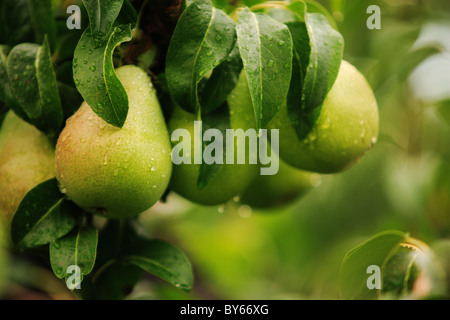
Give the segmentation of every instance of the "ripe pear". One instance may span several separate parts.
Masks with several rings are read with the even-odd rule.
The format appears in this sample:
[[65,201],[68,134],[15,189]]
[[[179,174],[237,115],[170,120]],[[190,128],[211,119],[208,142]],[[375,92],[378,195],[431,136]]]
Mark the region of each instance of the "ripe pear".
[[379,117],[377,103],[373,91],[364,77],[356,68],[346,61],[342,61],[336,81],[325,99],[319,116],[313,128],[303,140],[299,139],[288,117],[286,104],[285,104],[268,125],[273,129],[279,129],[280,139],[279,143],[280,157],[289,164],[300,169],[322,173],[335,173],[347,169],[360,159],[363,154],[370,149],[377,139],[379,130]]
[[127,93],[129,101],[129,112],[122,128],[115,127],[107,123],[91,110],[85,101],[76,113],[68,119],[65,127],[59,136],[56,148],[56,171],[61,190],[74,202],[89,212],[102,215],[107,218],[116,219],[133,217],[148,209],[161,198],[169,182],[172,168],[171,155],[171,146],[167,129],[156,93],[147,74],[141,69],[130,64],[117,69],[116,73]]
[[[193,202],[205,205],[215,205],[224,203],[232,198],[241,194],[259,173],[259,168],[257,164],[249,164],[247,152],[247,158],[245,164],[237,164],[236,158],[234,164],[223,164],[221,169],[217,173],[203,188],[199,189],[197,183],[200,168],[200,164],[184,164],[174,165],[172,179],[170,185],[172,190],[189,200]],[[251,99],[246,93],[248,86],[245,74],[241,75],[235,88],[230,94],[228,101],[231,128],[247,130],[256,127],[256,123],[253,110]],[[185,111],[177,106],[174,111],[169,122],[169,131],[172,132],[177,129],[187,129],[191,135],[191,155],[194,155],[194,140],[200,137],[194,137],[194,122],[198,118],[193,114]],[[235,158],[237,154],[237,149],[235,143]]]
[[4,118],[0,133],[0,216],[3,220],[4,226],[8,230],[13,215],[17,209],[23,197],[38,184],[55,176],[54,147],[48,139],[46,135],[34,127],[17,116],[10,110]]
[[320,183],[321,179],[320,174],[305,171],[294,168],[283,161],[279,158],[279,171],[274,175],[260,175],[256,177],[240,198],[241,203],[252,207],[266,209],[275,208],[287,205],[309,193],[313,187]]

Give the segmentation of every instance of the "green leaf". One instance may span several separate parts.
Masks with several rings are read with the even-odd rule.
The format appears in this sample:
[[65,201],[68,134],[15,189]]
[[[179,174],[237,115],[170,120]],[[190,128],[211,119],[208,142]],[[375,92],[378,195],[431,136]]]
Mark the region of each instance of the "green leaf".
[[190,5],[195,1],[193,0],[183,0],[183,4],[182,2],[183,9],[184,9]]
[[327,19],[329,24],[336,30],[338,29],[336,22],[333,17],[330,13],[323,5],[316,1],[312,0],[304,0],[307,6],[307,12],[312,13],[318,13],[323,15]]
[[72,61],[65,61],[59,65],[55,71],[57,82],[61,82],[65,84],[70,86],[75,87],[75,84],[73,78]]
[[[286,102],[287,106],[288,115],[291,123],[296,130],[298,137],[302,138],[307,135],[314,124],[317,115],[320,114],[320,107],[318,112],[310,112],[302,107],[303,91],[302,92],[303,85],[307,71],[307,67],[309,63],[310,43],[307,29],[305,23],[296,21],[297,22],[290,22],[286,24],[290,30],[292,35],[294,44],[293,59],[293,65],[291,81]],[[298,50],[294,48],[302,48],[302,50]]]
[[255,113],[257,128],[265,127],[270,120],[274,117],[286,99],[291,78],[292,68],[292,39],[289,30],[285,25],[278,22],[267,15],[252,13],[247,7],[240,14],[236,29],[237,31],[239,48],[247,76],[251,96]]
[[394,298],[396,299],[405,298],[422,299],[435,296],[440,297],[445,296],[447,292],[446,277],[444,268],[434,251],[429,248],[426,244],[416,239],[408,237],[406,242],[400,244],[392,254],[387,259],[382,269],[382,278],[383,282],[382,291],[382,298],[390,299]]
[[338,282],[340,298],[345,300],[362,299],[376,299],[381,291],[376,289],[370,290],[367,286],[367,281],[370,276],[367,272],[367,268],[372,265],[382,268],[385,262],[401,242],[405,241],[408,235],[399,231],[386,231],[378,234],[359,246],[348,252],[344,258],[340,269]]
[[288,10],[286,10],[286,7],[283,8],[277,7],[273,8],[271,8],[265,12],[268,15],[278,22],[285,24],[289,22],[296,21],[300,20],[299,19],[292,11]]
[[82,289],[82,294],[84,299],[122,299],[128,294],[142,275],[142,269],[125,261],[122,261],[122,257],[128,254],[130,249],[134,248],[142,240],[137,236],[137,232],[132,224],[133,220],[108,220],[106,225],[100,230],[96,262],[90,278],[92,285],[90,289],[89,284],[85,278]]
[[116,24],[118,25],[123,24],[131,24],[135,26],[138,20],[138,14],[136,10],[130,0],[125,0],[120,11],[119,15],[116,20]]
[[[294,0],[286,6],[286,10],[287,9],[293,13],[294,13],[298,21],[304,22],[305,20],[305,14],[307,9],[306,4],[304,1]],[[295,38],[293,36],[293,38],[295,42]]]
[[233,20],[225,14],[222,10],[214,8],[211,4],[209,0],[197,0],[186,8],[179,19],[168,49],[166,64],[166,76],[168,87],[173,98],[181,107],[190,112],[194,112],[199,109],[198,88],[198,84],[203,77],[226,59],[233,48],[236,39],[235,28]]
[[228,96],[235,87],[238,81],[243,66],[238,47],[235,44],[235,47],[224,62],[221,63],[213,72],[200,92],[200,103],[202,111],[206,113],[210,112],[218,108],[226,101]]
[[8,107],[13,110],[16,114],[26,121],[29,121],[27,116],[20,106],[17,100],[12,92],[8,77],[7,70],[7,54],[9,50],[7,46],[1,45],[0,48],[0,101],[3,105]]
[[64,119],[68,119],[71,116],[78,110],[82,103],[83,99],[75,87],[70,86],[64,83],[58,82],[58,89],[61,99],[63,110]]
[[132,248],[126,256],[121,260],[135,265],[152,274],[176,286],[177,287],[187,291],[192,288],[193,280],[193,275],[191,265],[189,261],[182,251],[170,243],[160,240],[146,240]]
[[89,226],[82,226],[75,229],[65,236],[54,241],[50,245],[50,262],[53,271],[58,278],[62,279],[68,276],[67,269],[69,266],[74,265],[79,267],[82,275],[88,275],[92,270],[95,263],[97,253],[98,231],[95,227]]
[[57,61],[73,60],[74,51],[79,40],[82,34],[82,30],[74,29],[67,33],[62,35],[58,35],[56,40],[55,51],[54,56]]
[[53,17],[52,0],[28,0],[28,4],[29,8],[31,21],[35,37],[35,42],[40,43],[44,42],[44,38],[46,35],[51,47],[54,48],[56,32],[55,20]]
[[[228,104],[224,103],[221,107],[208,114],[201,113],[202,124],[202,128],[203,134],[207,130],[211,128],[220,130],[225,138],[226,134],[226,130],[231,128],[229,111]],[[224,165],[216,163],[208,164],[204,161],[202,161],[199,171],[199,175],[197,181],[197,187],[200,189],[204,188],[214,177],[221,169]],[[226,153],[226,145],[224,142],[223,147],[223,163],[225,163]],[[214,142],[203,141],[203,145],[202,154],[203,156],[203,151],[207,146],[209,144]]]
[[420,253],[417,251],[404,246],[398,246],[397,248],[386,262],[383,268],[383,282],[382,289],[384,294],[394,295],[396,297],[407,296],[411,291],[416,280],[419,275],[420,271],[415,261],[417,257]]
[[[342,35],[333,29],[323,15],[314,13],[307,13],[305,16],[310,42],[311,51],[307,70],[303,88],[304,97],[303,104],[306,109],[313,109],[321,105],[329,91],[333,85],[337,77],[342,59],[344,45],[344,41]],[[301,48],[296,48],[297,52]]]
[[333,29],[323,15],[318,14],[304,13],[304,11],[298,11],[299,15],[305,14],[305,23],[301,22],[289,22],[287,24],[294,40],[293,66],[293,72],[289,89],[287,104],[288,114],[291,122],[296,131],[298,137],[302,139],[309,133],[321,111],[321,106],[337,77],[342,59],[344,43],[342,35]]
[[113,52],[116,46],[125,41],[131,40],[132,35],[131,24],[116,26],[110,35],[108,41],[100,47],[96,47],[89,27],[85,30],[75,50],[73,65],[73,70],[75,85],[92,110],[108,123],[117,127],[122,127],[126,119],[128,111],[128,97],[120,81],[115,73],[112,58]]
[[60,192],[56,179],[50,179],[40,184],[27,193],[21,202],[11,222],[11,236],[14,244],[21,248],[30,248],[46,244],[68,233],[75,225],[79,209],[69,201],[63,199],[66,197]]
[[107,40],[111,32],[113,25],[119,14],[121,10],[124,0],[83,0],[84,5],[88,13],[90,24],[90,28],[95,46],[103,46],[105,41]]
[[102,300],[122,300],[127,296],[142,277],[143,271],[140,267],[119,261],[107,265],[98,276],[93,276],[93,287],[89,297],[83,296],[83,298],[93,300],[91,299]]
[[7,71],[13,93],[23,111],[26,115],[30,123],[34,125],[43,132],[52,135],[56,134],[59,130],[62,124],[63,118],[62,109],[55,78],[48,41],[45,38],[42,46],[27,43],[18,45],[12,49],[8,56],[7,63]]
[[33,33],[32,24],[30,24],[30,14],[27,0],[20,0],[4,1],[0,1],[0,43],[9,45],[11,47],[17,44],[25,42],[33,42]]
[[[310,52],[311,54],[310,40],[305,22],[290,22],[286,23],[286,24],[290,31],[293,39],[293,45],[294,49],[293,58],[298,65],[294,68],[293,66],[293,71],[298,72],[300,76],[299,80],[302,84],[305,78],[307,73],[307,69],[310,61]],[[300,92],[301,95],[301,89]]]
[[130,220],[109,220],[102,229],[100,233],[98,247],[97,263],[95,267],[95,272],[102,268],[112,260],[119,260],[123,255],[127,254],[129,249],[133,247],[138,240],[139,240],[133,227]]

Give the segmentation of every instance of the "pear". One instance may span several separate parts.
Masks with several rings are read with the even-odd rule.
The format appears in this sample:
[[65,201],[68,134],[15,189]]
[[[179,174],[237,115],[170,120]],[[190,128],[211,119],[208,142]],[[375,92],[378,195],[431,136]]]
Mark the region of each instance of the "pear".
[[336,173],[349,168],[365,154],[377,140],[379,131],[379,117],[376,99],[372,90],[364,76],[352,65],[346,61],[342,61],[336,81],[325,99],[319,116],[313,128],[304,139],[299,139],[288,117],[286,104],[285,104],[268,125],[270,129],[279,129],[279,143],[280,157],[289,164],[300,169],[322,173]]
[[316,186],[321,182],[321,178],[319,174],[297,169],[287,164],[283,160],[279,159],[279,171],[274,175],[260,175],[256,177],[240,198],[240,202],[255,208],[268,209],[281,207],[289,204],[301,198],[307,194]]
[[45,134],[20,118],[10,110],[4,118],[0,133],[0,216],[3,220],[5,228],[9,228],[9,224],[23,197],[38,184],[55,176],[54,147],[47,138]]
[[[197,183],[200,168],[200,164],[184,164],[174,165],[172,179],[170,185],[172,190],[189,200],[196,203],[206,205],[212,205],[223,204],[235,196],[239,196],[259,173],[259,166],[255,164],[249,164],[247,153],[247,159],[245,164],[224,164],[214,177],[203,188],[199,189]],[[235,89],[231,92],[228,101],[231,129],[242,129],[245,131],[256,127],[251,98],[245,94],[248,90],[248,86],[245,74],[246,73],[242,72]],[[185,111],[177,105],[169,122],[169,130],[172,132],[177,129],[186,129],[190,132],[191,138],[191,154],[194,155],[194,139],[199,138],[194,136],[194,122],[198,118],[193,114]]]
[[156,93],[147,74],[141,68],[131,65],[117,68],[116,73],[127,93],[129,101],[129,109],[127,118],[122,128],[115,127],[107,123],[91,110],[85,101],[76,113],[66,121],[66,125],[58,139],[56,149],[56,170],[60,188],[72,201],[89,212],[102,215],[111,219],[131,218],[150,208],[162,196],[168,185],[172,171],[171,146],[167,129]]

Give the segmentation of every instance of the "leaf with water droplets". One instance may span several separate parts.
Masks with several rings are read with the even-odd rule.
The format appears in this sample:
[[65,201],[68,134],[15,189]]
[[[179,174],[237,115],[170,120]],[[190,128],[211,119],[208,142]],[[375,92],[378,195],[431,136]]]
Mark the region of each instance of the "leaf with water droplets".
[[178,288],[188,291],[192,288],[193,282],[193,274],[191,264],[183,252],[175,246],[167,242],[160,240],[147,240],[141,239],[135,244],[121,260],[130,263],[139,267],[145,271],[150,273],[174,285]]
[[315,13],[308,13],[304,15],[310,41],[310,46],[311,50],[303,87],[303,92],[305,97],[303,101],[303,107],[309,109],[313,109],[321,105],[336,79],[338,74],[343,54],[344,42],[342,35],[331,27],[328,21],[323,15]]
[[[226,130],[231,128],[230,117],[230,112],[229,107],[227,103],[223,103],[220,107],[215,109],[214,111],[207,114],[203,113],[201,114],[202,126],[203,135],[207,129],[217,129],[221,131],[224,137],[226,136]],[[223,164],[217,163],[207,164],[206,161],[202,161],[197,179],[197,186],[200,190],[205,187],[223,167]],[[223,163],[225,163],[226,151],[226,143],[222,147]],[[202,156],[205,149],[211,142],[207,141],[203,141],[203,145]]]
[[79,216],[80,209],[71,202],[64,199],[65,197],[59,190],[57,179],[53,178],[38,185],[25,195],[12,219],[11,226],[11,236],[14,244],[20,248],[30,248],[46,244],[68,233],[75,225]]
[[323,15],[315,13],[307,13],[299,7],[297,7],[299,17],[304,15],[304,21],[290,22],[286,24],[291,32],[294,46],[293,69],[287,102],[287,106],[289,118],[299,138],[302,139],[309,133],[320,113],[322,104],[337,78],[343,54],[344,42],[342,35],[331,27],[328,21]]
[[63,279],[71,274],[67,274],[67,268],[73,265],[79,267],[81,272],[81,276],[89,274],[92,270],[96,261],[98,238],[98,231],[95,227],[89,226],[82,226],[72,230],[71,232],[60,238],[55,240],[50,246],[50,261],[52,269],[58,278]]
[[255,117],[258,129],[266,126],[279,110],[286,99],[291,78],[292,66],[292,39],[288,28],[283,24],[264,14],[258,14],[251,12],[247,7],[240,14],[236,29],[237,29],[238,43],[246,74],[255,113]]
[[216,68],[214,70],[203,87],[201,88],[199,98],[202,112],[208,113],[218,108],[226,101],[228,96],[235,87],[238,81],[240,73],[243,67],[239,52],[237,45],[235,47],[226,59]]
[[29,121],[27,116],[20,106],[17,100],[13,94],[11,88],[10,84],[8,80],[7,67],[7,56],[9,49],[9,47],[5,45],[0,45],[0,79],[4,80],[0,82],[0,108],[3,114],[10,108],[19,116],[24,120]]
[[201,79],[228,57],[236,41],[236,34],[233,20],[229,17],[221,10],[213,7],[209,0],[197,0],[185,9],[178,22],[169,46],[166,63],[166,77],[169,90],[173,98],[181,107],[190,112],[194,112],[199,108],[198,85]]
[[366,284],[370,276],[367,272],[368,267],[374,265],[382,268],[392,252],[399,244],[407,239],[408,235],[399,231],[386,231],[376,235],[362,244],[356,247],[347,253],[343,260],[340,268],[338,281],[340,298],[347,300],[360,299],[375,299],[380,295],[380,290],[371,290]]
[[309,112],[301,107],[302,105],[303,93],[302,88],[309,62],[310,48],[310,43],[306,25],[304,22],[295,21],[286,23],[292,35],[294,47],[292,66],[292,74],[291,81],[286,102],[288,114],[290,121],[296,131],[298,137],[301,139],[305,138],[311,129],[315,122],[316,117],[320,112],[320,108],[317,108],[318,113],[314,112]]
[[107,122],[118,127],[122,127],[126,119],[128,111],[128,97],[120,81],[115,73],[112,58],[113,52],[116,46],[123,42],[131,40],[132,33],[131,24],[116,26],[108,36],[108,41],[101,46],[96,47],[90,28],[87,28],[83,34],[75,50],[73,66],[74,81],[77,88],[85,100],[94,112]]
[[54,134],[58,133],[63,121],[63,113],[55,76],[52,63],[52,59],[47,39],[45,37],[42,46],[35,44],[26,43],[15,46],[8,55],[7,64],[7,70],[12,91],[16,99],[28,121],[42,131],[48,134]]
[[87,11],[89,17],[90,27],[92,34],[93,39],[96,46],[101,46],[107,39],[110,33],[114,23],[118,16],[121,10],[124,0],[83,0],[83,3]]

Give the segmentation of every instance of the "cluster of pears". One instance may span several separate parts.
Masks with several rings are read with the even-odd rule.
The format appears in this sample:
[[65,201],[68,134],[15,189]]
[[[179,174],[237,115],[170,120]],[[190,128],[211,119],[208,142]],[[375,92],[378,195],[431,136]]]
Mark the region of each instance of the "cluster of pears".
[[[196,186],[200,168],[199,164],[172,165],[170,133],[182,127],[194,135],[194,115],[176,107],[167,126],[154,88],[147,74],[138,67],[131,65],[121,67],[115,70],[128,95],[129,107],[127,118],[122,128],[111,126],[93,112],[86,101],[68,121],[58,139],[55,150],[44,134],[19,118],[11,110],[6,117],[0,133],[0,208],[3,217],[10,219],[24,195],[37,184],[56,175],[62,192],[86,211],[113,219],[134,217],[149,208],[162,197],[167,188],[196,203],[207,205],[221,204],[236,196],[240,196],[241,202],[256,207],[272,207],[288,203],[306,193],[317,183],[318,173],[334,173],[348,168],[368,150],[376,140],[378,133],[378,109],[373,92],[364,77],[350,64],[343,61],[336,81],[324,102],[321,113],[313,129],[305,139],[299,140],[291,124],[284,105],[267,127],[280,130],[280,164],[278,173],[273,176],[259,176],[260,164],[224,164],[218,173],[201,189]],[[228,98],[231,129],[245,129],[256,128],[252,103],[244,70],[235,88]],[[192,139],[192,153],[195,152]]]
[[[288,117],[286,104],[282,107],[273,120],[269,123],[267,129],[279,129],[279,170],[277,174],[264,176],[259,175],[258,165],[240,164],[226,164],[204,189],[197,189],[196,183],[200,165],[190,164],[181,164],[174,167],[171,187],[174,191],[195,202],[208,205],[224,203],[235,195],[239,195],[241,203],[260,208],[269,208],[287,204],[307,193],[314,186],[319,184],[320,174],[337,173],[350,167],[375,143],[378,136],[378,107],[372,90],[364,77],[356,68],[346,61],[342,61],[338,76],[322,106],[321,112],[313,128],[304,139],[299,139]],[[245,73],[243,70],[236,86],[228,98],[231,128],[236,129],[240,128],[245,130],[256,127],[250,94]],[[180,127],[188,129],[192,135],[195,116],[177,108],[169,122],[169,130],[172,131]],[[194,152],[193,145],[190,152]]]
[[[297,169],[292,167],[281,160],[279,164],[279,169],[277,174],[270,176],[260,176],[260,164],[249,164],[250,155],[247,151],[245,164],[237,164],[237,152],[235,152],[235,164],[223,164],[222,167],[206,186],[200,189],[196,186],[201,164],[182,164],[174,166],[170,187],[173,191],[194,202],[205,205],[213,205],[222,204],[233,198],[238,197],[240,203],[259,208],[276,207],[289,202],[310,190],[316,175],[312,173]],[[245,130],[257,128],[245,71],[242,71],[235,88],[230,94],[227,100],[231,129],[241,129]],[[170,133],[179,128],[187,129],[194,138],[194,122],[197,117],[193,114],[185,111],[177,106],[168,124]],[[195,153],[193,139],[191,139],[191,154]],[[235,151],[237,146],[235,140]]]
[[[167,127],[154,89],[147,74],[137,66],[124,66],[116,70],[117,75],[121,81],[129,97],[129,110],[126,122],[120,129],[108,124],[92,111],[85,101],[76,113],[68,119],[65,127],[59,136],[56,147],[48,140],[47,136],[17,116],[10,110],[5,118],[0,133],[0,215],[8,226],[12,217],[26,193],[42,182],[56,176],[61,190],[68,198],[87,211],[96,214],[101,214],[109,218],[124,218],[133,217],[149,208],[161,198],[169,183],[172,169],[171,148]],[[0,235],[9,232],[0,229]]]

